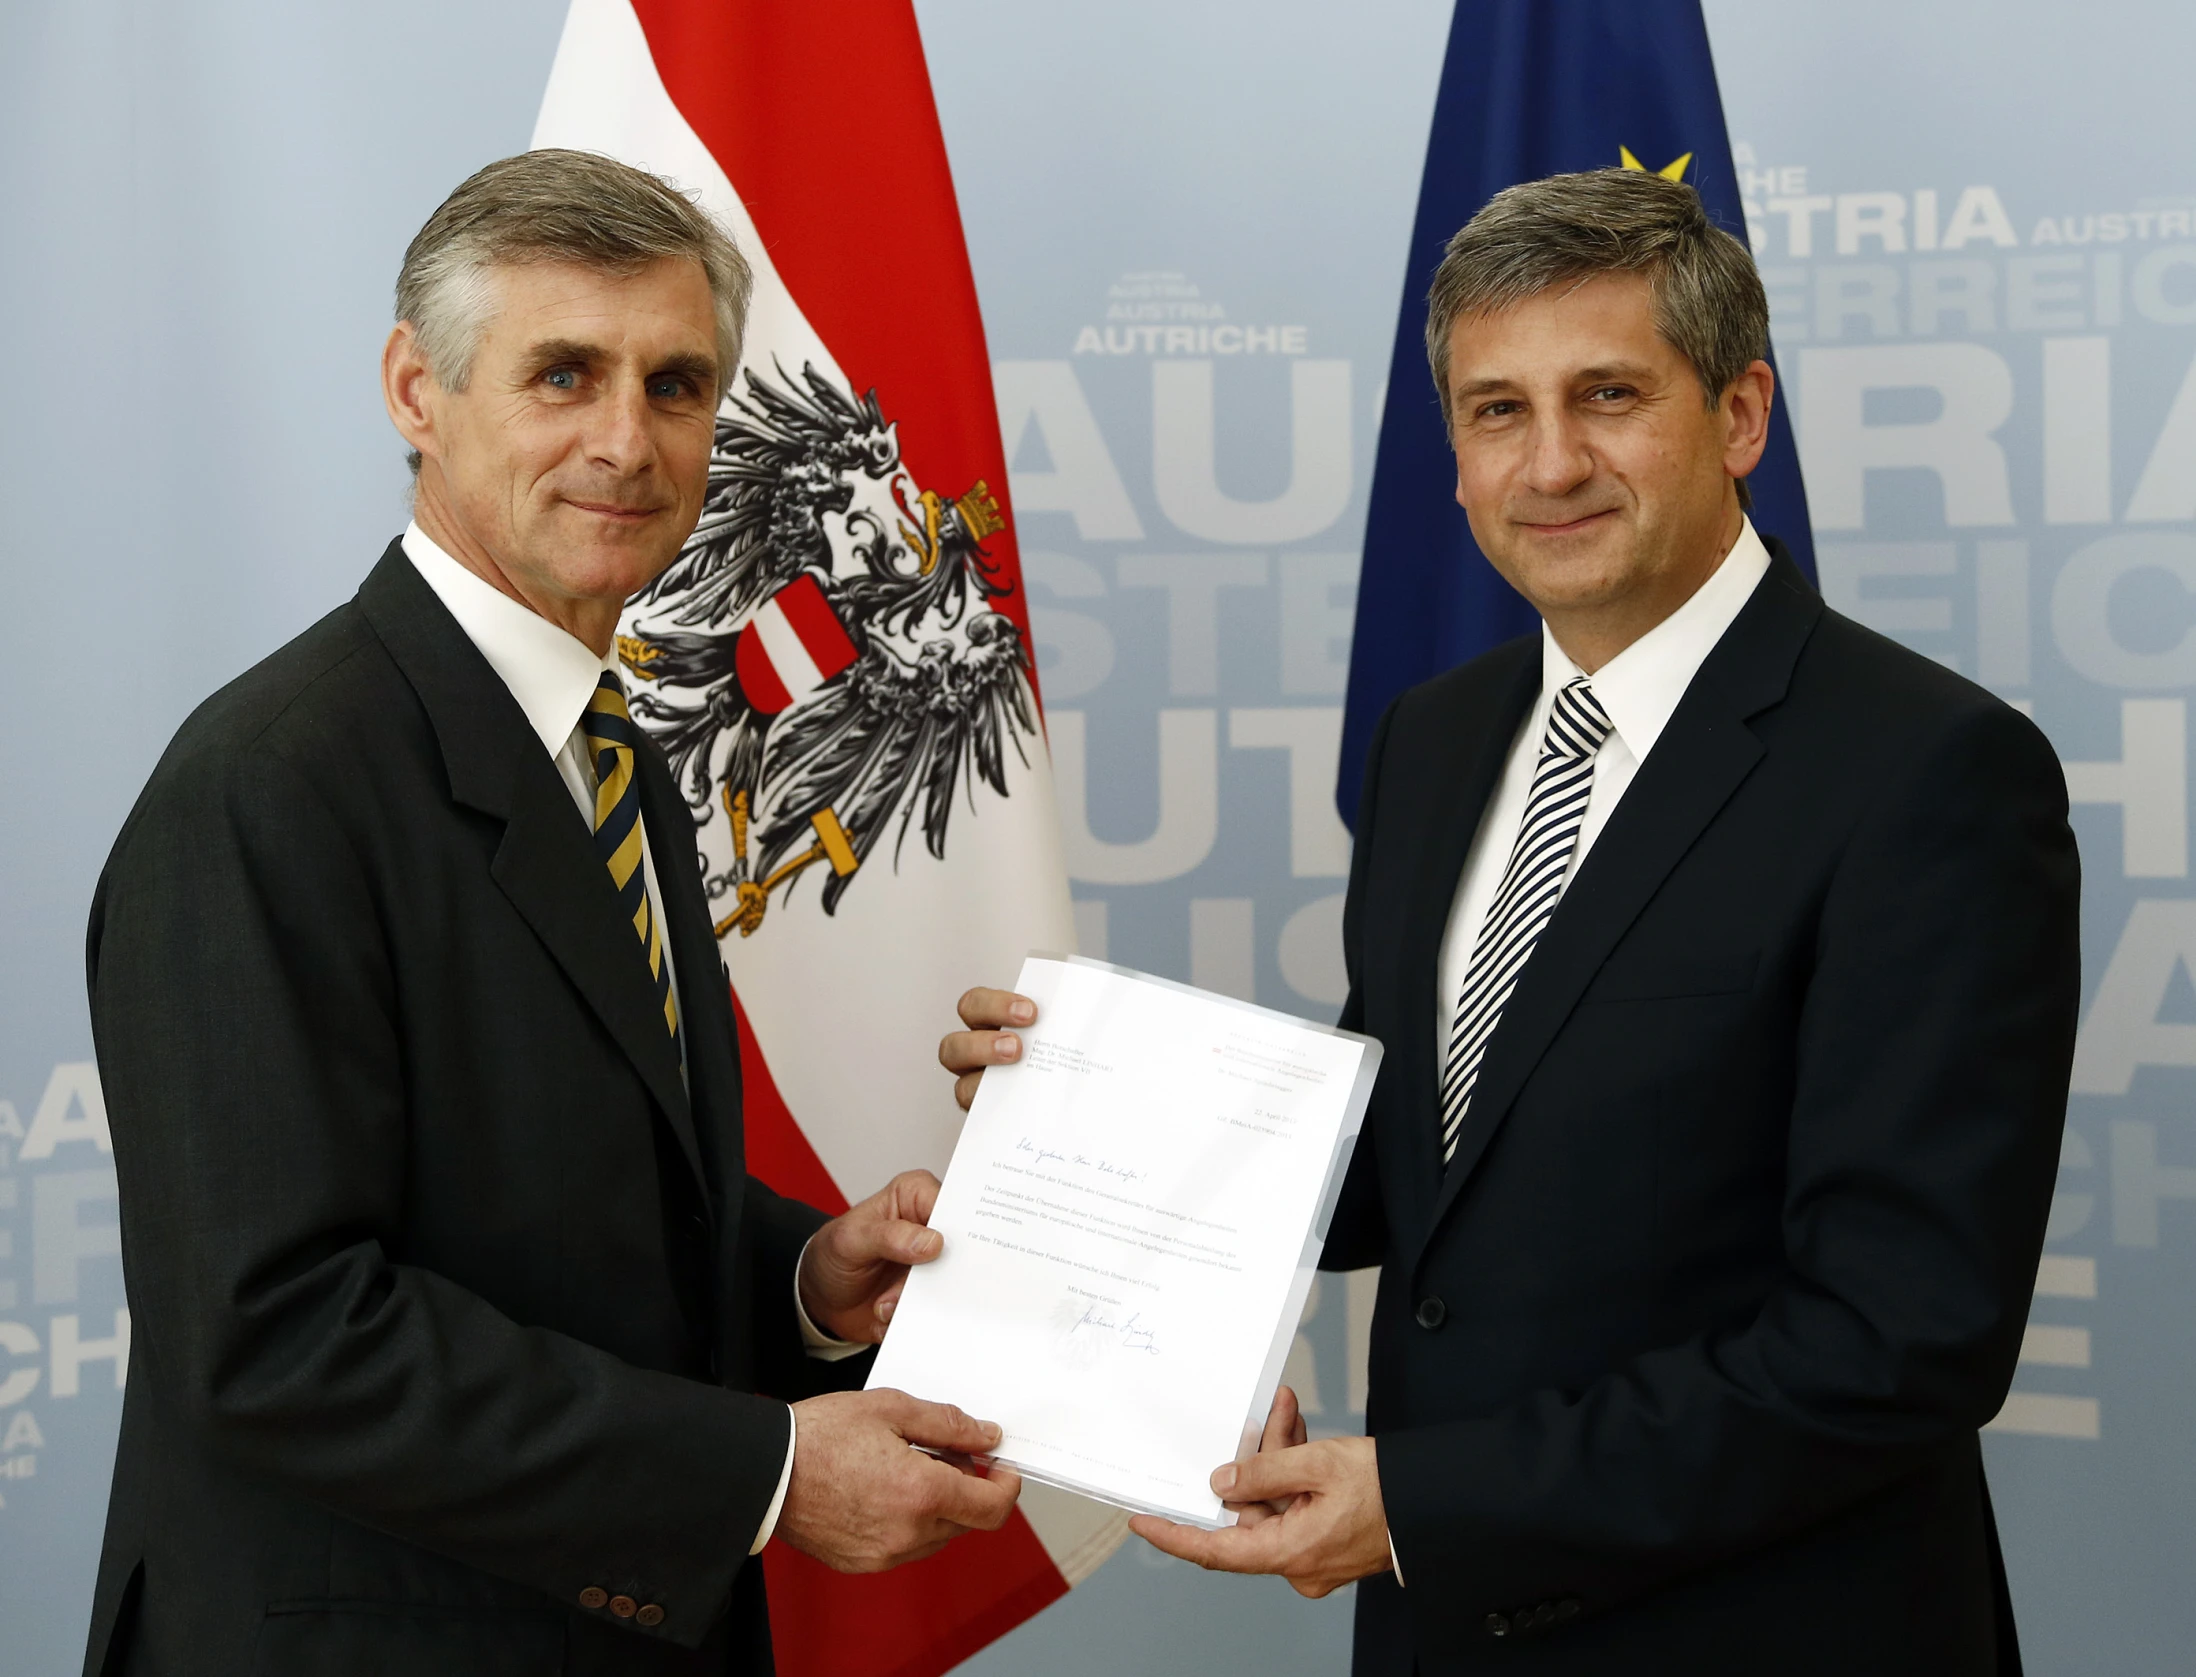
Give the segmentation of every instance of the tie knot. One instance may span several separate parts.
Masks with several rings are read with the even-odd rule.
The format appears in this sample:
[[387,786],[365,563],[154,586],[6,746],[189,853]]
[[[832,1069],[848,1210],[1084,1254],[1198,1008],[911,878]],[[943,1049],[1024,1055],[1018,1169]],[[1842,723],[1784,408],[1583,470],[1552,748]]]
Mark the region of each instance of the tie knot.
[[1548,722],[1544,753],[1575,758],[1593,756],[1613,730],[1613,724],[1585,677],[1578,677],[1565,684],[1557,693]]
[[621,683],[614,674],[605,671],[589,698],[581,720],[582,731],[598,764],[598,776],[608,777],[607,754],[631,751],[637,739],[637,726],[631,717]]
[[596,690],[590,697],[589,710],[624,718],[630,715],[621,682],[615,673],[605,670],[599,678]]

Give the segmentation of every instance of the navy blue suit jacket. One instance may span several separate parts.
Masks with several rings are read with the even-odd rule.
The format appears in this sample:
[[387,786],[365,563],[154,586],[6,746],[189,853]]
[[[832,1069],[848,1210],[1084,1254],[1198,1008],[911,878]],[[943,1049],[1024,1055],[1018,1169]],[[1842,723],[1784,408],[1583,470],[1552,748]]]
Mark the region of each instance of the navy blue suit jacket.
[[1372,1107],[1326,1250],[1329,1268],[1381,1265],[1368,1416],[1406,1589],[1384,1574],[1359,1587],[1357,1669],[1365,1677],[1447,1673],[2004,1673],[2018,1661],[1976,1436],[2006,1395],[2023,1331],[2057,1162],[2076,1019],[2078,865],[2057,758],[2032,723],[1971,683],[1827,610],[1782,552],[1712,653],[1565,894],[1489,1044],[1453,1164],[1440,1164],[1433,991],[1440,941],[1467,848],[1541,678],[1538,638],[1513,643],[1403,695],[1379,725],[1365,780],[1344,932],[1351,993],[1342,1022],[1388,1046]]

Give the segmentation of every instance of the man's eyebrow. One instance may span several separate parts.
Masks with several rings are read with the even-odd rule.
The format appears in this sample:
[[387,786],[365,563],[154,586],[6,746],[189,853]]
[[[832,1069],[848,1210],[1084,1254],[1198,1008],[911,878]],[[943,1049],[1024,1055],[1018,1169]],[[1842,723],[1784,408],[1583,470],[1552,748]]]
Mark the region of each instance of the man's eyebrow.
[[718,377],[718,364],[714,358],[698,352],[687,351],[673,354],[665,358],[656,369],[656,376],[667,374],[686,377],[705,389],[715,389]]
[[1649,382],[1654,376],[1653,370],[1644,364],[1616,362],[1581,369],[1572,382],[1583,384],[1614,382],[1634,383]]
[[565,363],[598,364],[609,357],[602,346],[577,340],[559,338],[540,341],[530,346],[526,355],[527,362],[538,367]]
[[1452,388],[1452,402],[1463,401],[1498,392],[1514,391],[1518,388],[1514,380],[1502,377],[1485,377]]

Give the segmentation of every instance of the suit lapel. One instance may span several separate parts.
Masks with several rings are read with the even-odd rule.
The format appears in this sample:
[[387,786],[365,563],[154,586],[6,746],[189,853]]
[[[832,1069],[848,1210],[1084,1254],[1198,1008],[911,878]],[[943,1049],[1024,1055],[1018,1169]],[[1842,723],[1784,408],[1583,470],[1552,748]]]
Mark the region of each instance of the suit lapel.
[[621,913],[608,875],[567,787],[506,687],[396,543],[392,544],[360,590],[359,604],[420,698],[439,739],[454,800],[505,822],[505,832],[491,864],[491,875],[632,1064],[666,1117],[707,1197],[707,1184],[678,1057],[653,994],[641,945]]
[[[1406,901],[1414,906],[1399,942],[1398,996],[1426,998],[1440,987],[1439,958],[1450,906],[1471,844],[1494,792],[1515,736],[1531,710],[1540,686],[1541,644],[1536,636],[1489,654],[1488,680],[1458,716],[1439,759],[1426,769],[1427,817]],[[1428,1227],[1440,1174],[1438,1063],[1435,1010],[1424,1005],[1406,1006],[1389,1061],[1411,1079],[1412,1097],[1405,1104],[1408,1157],[1405,1179],[1423,1187],[1423,1197],[1403,1226]]]
[[1518,980],[1484,1058],[1454,1159],[1442,1175],[1432,1215],[1424,1225],[1428,1240],[1458,1198],[1531,1073],[1620,938],[1764,754],[1746,720],[1782,699],[1798,654],[1821,611],[1821,603],[1779,545],[1772,549],[1772,567],[1707,660],[1573,880]]
[[490,872],[638,1071],[662,1110],[706,1195],[707,1182],[677,1051],[651,984],[643,946],[619,908],[607,871],[560,775],[528,734],[536,761],[514,776],[514,795],[505,834]]

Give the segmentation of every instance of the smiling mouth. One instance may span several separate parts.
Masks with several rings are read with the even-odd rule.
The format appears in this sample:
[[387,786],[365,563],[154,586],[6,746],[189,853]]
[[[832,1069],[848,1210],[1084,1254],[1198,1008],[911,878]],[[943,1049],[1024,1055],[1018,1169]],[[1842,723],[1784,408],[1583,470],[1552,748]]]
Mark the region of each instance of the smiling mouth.
[[594,503],[571,499],[568,503],[579,510],[619,522],[636,523],[651,517],[662,509],[654,507],[630,507],[612,503]]
[[1598,523],[1601,519],[1613,516],[1615,509],[1604,509],[1567,521],[1540,521],[1518,520],[1520,527],[1533,533],[1560,536],[1584,530]]

